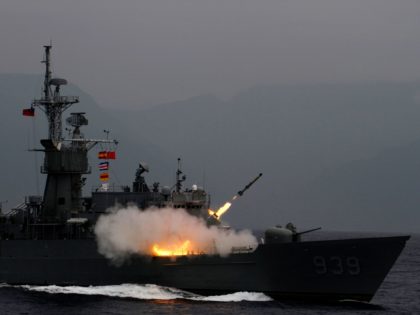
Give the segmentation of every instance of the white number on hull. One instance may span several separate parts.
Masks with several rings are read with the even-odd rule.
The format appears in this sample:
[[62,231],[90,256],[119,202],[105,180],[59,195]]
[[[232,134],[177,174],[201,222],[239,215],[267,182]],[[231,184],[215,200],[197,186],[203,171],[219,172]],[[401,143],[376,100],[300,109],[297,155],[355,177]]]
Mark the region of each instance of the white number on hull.
[[331,256],[327,257],[321,256],[313,256],[313,264],[315,268],[315,272],[320,275],[330,273],[336,275],[342,275],[346,273],[352,275],[356,275],[360,274],[360,265],[358,257],[351,256],[343,258],[338,256]]

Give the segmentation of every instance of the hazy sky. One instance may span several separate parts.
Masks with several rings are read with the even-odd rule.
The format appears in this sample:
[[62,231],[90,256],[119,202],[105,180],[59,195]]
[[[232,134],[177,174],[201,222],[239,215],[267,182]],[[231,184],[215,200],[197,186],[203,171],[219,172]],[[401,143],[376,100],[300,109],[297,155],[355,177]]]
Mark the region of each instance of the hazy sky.
[[138,107],[210,93],[227,98],[242,89],[261,84],[282,84],[384,80],[403,81],[420,79],[420,1],[370,0],[309,0],[305,1],[259,0],[80,0],[65,1],[52,0],[0,0],[0,73],[40,73],[43,67],[38,63],[42,58],[41,46],[53,39],[53,63],[55,72],[64,76],[92,95],[100,104],[109,107]]

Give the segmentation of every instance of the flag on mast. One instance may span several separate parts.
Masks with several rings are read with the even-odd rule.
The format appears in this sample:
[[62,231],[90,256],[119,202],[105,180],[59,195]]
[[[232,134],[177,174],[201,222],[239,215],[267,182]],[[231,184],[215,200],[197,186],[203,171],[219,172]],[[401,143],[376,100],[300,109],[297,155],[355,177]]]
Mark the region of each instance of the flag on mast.
[[114,151],[102,151],[98,152],[98,159],[116,159],[116,152]]
[[101,173],[100,176],[100,180],[103,181],[108,181],[109,179],[109,174],[107,173]]
[[99,164],[99,169],[100,171],[104,171],[109,170],[109,162],[102,162],[100,163]]
[[107,151],[107,159],[110,159],[115,160],[116,158],[116,152],[114,151]]
[[35,114],[35,110],[32,106],[31,108],[23,109],[22,113],[24,117],[25,116],[34,117]]

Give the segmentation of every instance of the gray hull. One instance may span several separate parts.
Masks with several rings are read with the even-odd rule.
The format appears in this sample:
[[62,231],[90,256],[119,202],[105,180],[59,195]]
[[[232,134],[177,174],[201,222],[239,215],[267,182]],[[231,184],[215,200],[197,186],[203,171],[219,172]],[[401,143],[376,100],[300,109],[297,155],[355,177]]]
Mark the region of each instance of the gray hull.
[[132,283],[144,284],[149,283],[173,287],[203,294],[213,294],[242,291],[263,292],[275,298],[291,298],[325,300],[354,299],[368,301],[372,298],[402,250],[409,236],[319,241],[261,245],[252,253],[233,254],[226,257],[204,255],[179,257],[175,260],[167,257],[132,257],[118,267],[99,254],[94,240],[1,240],[0,245],[0,282],[12,284],[101,285]]

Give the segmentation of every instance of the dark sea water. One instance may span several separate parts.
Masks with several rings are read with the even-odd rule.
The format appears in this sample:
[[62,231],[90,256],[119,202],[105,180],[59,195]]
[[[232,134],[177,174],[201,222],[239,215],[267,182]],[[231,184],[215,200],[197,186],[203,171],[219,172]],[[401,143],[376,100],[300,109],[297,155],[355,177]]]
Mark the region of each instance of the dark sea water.
[[[330,305],[323,305],[300,303],[290,303],[272,300],[263,294],[248,292],[241,292],[220,296],[203,297],[178,290],[151,285],[128,285],[93,287],[22,286],[0,285],[0,314],[56,314],[60,315],[75,314],[210,314],[331,314],[374,314],[378,315],[393,314],[420,314],[420,235],[412,235],[405,249],[373,299],[370,303],[346,302]],[[312,238],[342,238],[362,236],[367,234],[322,232],[313,234]]]

